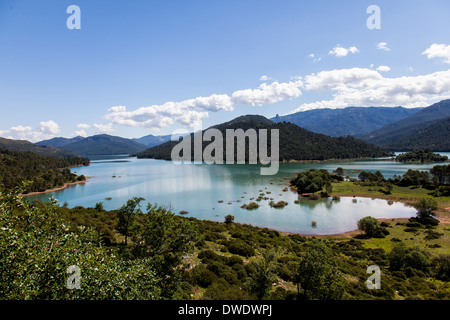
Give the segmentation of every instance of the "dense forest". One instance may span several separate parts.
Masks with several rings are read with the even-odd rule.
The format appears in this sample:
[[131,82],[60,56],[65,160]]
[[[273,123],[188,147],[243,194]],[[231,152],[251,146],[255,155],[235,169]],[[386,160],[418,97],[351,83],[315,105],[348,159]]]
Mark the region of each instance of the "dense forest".
[[408,151],[416,149],[429,149],[433,151],[448,151],[450,146],[448,145],[450,131],[448,120],[450,116],[450,100],[444,100],[423,109],[417,112],[412,115],[366,134],[355,136],[359,138],[371,143],[388,148],[395,151]]
[[59,158],[76,158],[80,157],[80,155],[71,151],[66,150],[50,146],[43,146],[32,143],[28,141],[22,140],[13,140],[0,137],[0,149],[4,149],[17,152],[32,152],[38,155]]
[[429,149],[433,151],[438,151],[445,152],[450,151],[450,117],[446,118],[446,119],[435,121],[426,127],[420,130],[388,145],[387,147],[391,150],[401,150],[405,151],[417,149]]
[[444,162],[448,160],[448,156],[443,156],[432,152],[428,150],[416,150],[408,152],[401,154],[399,154],[395,159],[396,161],[403,162],[419,162],[423,163],[428,162]]
[[[317,160],[340,159],[385,157],[391,155],[389,151],[356,139],[350,136],[335,138],[309,131],[294,124],[285,122],[279,123],[274,123],[262,116],[243,116],[226,123],[211,127],[220,130],[223,134],[224,140],[223,153],[225,158],[226,152],[226,129],[241,129],[245,131],[249,129],[255,129],[257,133],[261,129],[268,129],[268,148],[270,153],[271,129],[279,129],[279,157],[280,161],[298,160]],[[137,154],[138,158],[150,158],[170,160],[172,149],[177,143],[172,141],[146,150]],[[246,141],[246,158],[248,161],[248,138]],[[208,142],[203,142],[203,149],[210,143]],[[191,150],[193,159],[194,148],[192,146]],[[236,148],[235,149],[235,158],[236,156]]]
[[89,165],[89,159],[76,157],[72,158],[63,158],[42,156],[31,152],[17,152],[0,149],[0,191],[7,192],[22,185],[23,182],[30,181],[23,193],[36,192],[40,192],[58,187],[68,183],[85,180],[85,177],[73,174],[68,168],[76,166],[84,166]]

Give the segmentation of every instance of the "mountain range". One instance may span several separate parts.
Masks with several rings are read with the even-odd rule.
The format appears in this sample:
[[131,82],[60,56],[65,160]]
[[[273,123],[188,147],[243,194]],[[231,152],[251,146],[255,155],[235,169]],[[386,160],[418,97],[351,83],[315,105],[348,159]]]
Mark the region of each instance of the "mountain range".
[[428,149],[432,151],[450,151],[450,131],[448,126],[450,114],[450,100],[443,100],[419,111],[412,115],[398,121],[391,123],[369,133],[355,136],[370,143],[389,148],[387,149],[398,151],[407,151],[417,149]]
[[35,144],[25,140],[13,140],[4,138],[0,138],[0,149],[5,149],[10,151],[19,152],[32,152],[39,155],[43,156],[47,156],[61,158],[72,158],[79,157],[79,154],[64,149],[58,148],[51,146],[43,146]]
[[[241,129],[245,131],[249,129],[254,129],[258,132],[259,129],[268,129],[268,141],[270,141],[270,130],[275,129],[279,129],[279,157],[280,161],[300,160],[316,160],[339,159],[365,158],[384,157],[390,156],[391,153],[382,148],[354,138],[350,136],[344,137],[332,137],[322,134],[310,131],[288,122],[275,123],[262,116],[256,115],[246,115],[225,123],[211,127],[220,131],[225,138],[227,129]],[[138,158],[149,158],[170,160],[173,147],[179,142],[170,141],[163,144],[148,149],[137,154]],[[226,152],[226,140],[224,137],[223,146],[223,153],[225,158]],[[209,143],[203,142],[203,150]],[[195,147],[191,147],[192,154]],[[193,137],[191,140],[193,145]],[[246,157],[248,160],[248,153]]]
[[74,152],[81,155],[103,155],[126,154],[133,154],[145,150],[147,146],[134,140],[105,134],[102,134],[84,138],[81,140],[64,145],[60,148]]
[[353,136],[365,134],[380,128],[386,125],[408,117],[418,112],[422,108],[415,108],[411,109],[400,107],[348,107],[341,109],[318,109],[299,112],[293,114],[271,118],[272,122],[290,122],[311,131],[324,134],[335,137],[351,135]]
[[[306,111],[284,116],[280,116],[270,119],[260,116],[242,116],[228,122],[214,126],[220,130],[239,126],[243,129],[252,127],[257,128],[277,128],[281,130],[280,138],[281,144],[280,155],[286,159],[311,159],[358,156],[363,155],[346,149],[351,145],[360,150],[366,148],[359,144],[361,139],[367,143],[392,151],[407,151],[419,149],[428,149],[432,151],[450,151],[450,100],[444,100],[425,108],[408,109],[401,107],[392,108],[380,107],[350,107],[343,109],[323,109]],[[0,148],[16,151],[30,151],[40,155],[44,155],[56,157],[76,157],[82,155],[138,154],[143,157],[167,158],[169,146],[173,146],[176,142],[170,142],[171,135],[148,135],[140,138],[130,139],[102,134],[89,137],[64,138],[60,137],[42,141],[35,144],[22,140],[13,140],[0,138]],[[337,137],[348,137],[339,140],[335,140]],[[357,139],[347,138],[352,135]],[[328,147],[326,151],[322,146]]]

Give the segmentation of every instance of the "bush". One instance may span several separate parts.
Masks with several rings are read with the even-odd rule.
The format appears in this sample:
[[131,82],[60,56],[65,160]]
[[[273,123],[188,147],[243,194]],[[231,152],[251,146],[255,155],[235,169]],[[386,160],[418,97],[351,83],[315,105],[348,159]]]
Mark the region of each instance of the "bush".
[[246,257],[250,257],[255,255],[255,249],[243,241],[239,240],[231,240],[224,243],[230,253],[235,254]]
[[417,217],[420,219],[432,217],[434,216],[434,211],[438,209],[438,206],[437,201],[431,198],[422,198],[416,203],[414,207],[417,209]]
[[358,229],[365,233],[368,237],[373,237],[380,227],[379,225],[379,221],[375,218],[369,216],[359,220],[357,223],[358,227]]
[[255,202],[251,202],[248,204],[243,204],[241,207],[241,208],[249,210],[253,210],[259,208],[259,204]]
[[189,272],[189,276],[190,282],[193,285],[197,285],[201,287],[206,288],[210,286],[210,285],[218,280],[218,278],[215,273],[214,273],[206,268],[205,265],[201,264],[195,267]]
[[283,208],[288,205],[288,203],[284,201],[280,200],[282,201],[280,201],[276,203],[274,201],[270,201],[269,204],[272,208]]

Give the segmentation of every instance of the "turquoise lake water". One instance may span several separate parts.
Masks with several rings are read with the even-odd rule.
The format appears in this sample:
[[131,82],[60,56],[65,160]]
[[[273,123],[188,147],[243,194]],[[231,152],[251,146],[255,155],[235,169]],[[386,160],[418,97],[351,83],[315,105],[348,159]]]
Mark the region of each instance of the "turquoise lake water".
[[[52,193],[30,196],[30,200],[37,199],[44,201],[52,196],[57,199],[61,205],[66,201],[70,207],[80,206],[93,207],[98,202],[102,201],[106,210],[117,209],[130,198],[136,196],[143,197],[149,202],[167,206],[177,213],[182,210],[188,211],[188,216],[222,222],[227,214],[235,215],[235,222],[270,228],[280,231],[307,234],[337,234],[356,229],[356,223],[361,217],[370,216],[378,218],[398,218],[415,216],[415,209],[400,203],[388,204],[387,200],[358,198],[356,204],[351,197],[344,197],[337,201],[322,199],[317,201],[305,200],[296,205],[297,194],[290,191],[283,191],[290,179],[295,173],[308,168],[326,169],[331,171],[339,167],[344,168],[349,175],[356,178],[361,170],[374,172],[378,170],[387,178],[403,174],[409,169],[428,170],[436,164],[410,164],[394,162],[390,160],[376,160],[314,163],[291,163],[281,164],[278,174],[274,176],[261,176],[259,167],[255,165],[200,165],[188,164],[176,165],[169,161],[131,158],[123,156],[117,156],[104,159],[93,160],[90,166],[73,168],[72,172],[92,177],[87,183],[77,185]],[[268,200],[261,200],[259,209],[248,211],[239,207],[244,203],[249,203],[251,197],[255,199],[262,193],[276,201],[283,200],[289,203],[284,209],[271,208]],[[311,222],[316,220],[316,227],[312,227]]]

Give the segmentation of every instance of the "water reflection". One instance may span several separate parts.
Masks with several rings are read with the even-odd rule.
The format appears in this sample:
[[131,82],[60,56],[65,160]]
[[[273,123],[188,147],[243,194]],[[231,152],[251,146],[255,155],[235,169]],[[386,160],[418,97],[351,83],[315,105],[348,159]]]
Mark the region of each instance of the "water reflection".
[[[340,166],[346,169],[354,169],[355,174],[361,169],[380,170],[384,175],[405,173],[411,165],[394,163],[389,161],[369,161],[325,163],[293,163],[281,164],[279,173],[274,176],[261,176],[259,166],[251,165],[175,165],[171,162],[156,160],[141,160],[133,158],[95,160],[89,167],[80,167],[73,169],[80,175],[95,177],[84,185],[78,185],[50,194],[32,196],[36,199],[46,200],[52,195],[62,203],[67,202],[70,207],[81,206],[92,207],[101,200],[107,210],[117,209],[133,196],[144,197],[147,202],[156,203],[170,207],[176,212],[183,210],[190,212],[187,216],[223,222],[226,215],[233,214],[236,222],[271,228],[281,231],[308,234],[331,234],[354,230],[359,219],[369,215],[379,218],[410,217],[415,215],[415,210],[398,203],[389,203],[385,200],[358,198],[354,204],[352,198],[342,198],[338,201],[331,198],[313,200],[305,199],[298,199],[298,195],[287,188],[290,179],[297,172],[310,168],[333,170]],[[241,205],[255,200],[263,193],[259,203],[259,208],[253,211],[242,210]],[[282,209],[274,209],[268,204],[272,199],[275,203],[281,200],[288,202],[287,206]],[[312,221],[316,221],[316,227],[312,228]]]

